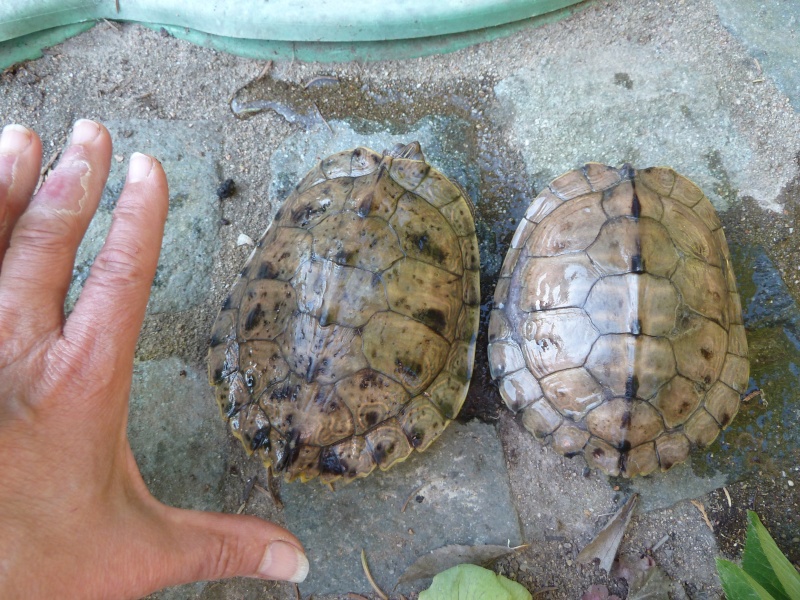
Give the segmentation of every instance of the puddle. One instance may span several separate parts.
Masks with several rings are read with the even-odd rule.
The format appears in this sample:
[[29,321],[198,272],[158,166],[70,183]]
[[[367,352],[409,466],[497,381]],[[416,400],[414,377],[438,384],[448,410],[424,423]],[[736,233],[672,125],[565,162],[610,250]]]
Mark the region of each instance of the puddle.
[[705,454],[705,460],[694,462],[698,474],[723,470],[733,482],[747,475],[761,473],[777,477],[783,472],[800,464],[800,402],[797,397],[800,386],[800,310],[774,264],[760,246],[732,246],[732,253],[742,298],[751,365],[750,390],[760,389],[763,395],[742,404],[737,417]]

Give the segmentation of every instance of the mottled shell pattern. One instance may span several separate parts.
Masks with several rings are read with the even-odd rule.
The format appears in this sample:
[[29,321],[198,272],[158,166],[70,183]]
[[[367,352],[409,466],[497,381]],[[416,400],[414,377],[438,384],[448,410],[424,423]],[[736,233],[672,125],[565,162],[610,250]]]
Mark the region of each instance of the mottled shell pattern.
[[686,460],[692,447],[707,447],[734,418],[748,383],[749,366],[741,306],[724,232],[712,204],[697,186],[668,167],[636,170],[627,165],[619,169],[589,163],[554,180],[531,204],[514,236],[497,284],[489,327],[489,360],[492,374],[509,409],[519,413],[525,428],[567,457],[582,453],[590,465],[612,475],[641,476]]
[[223,417],[248,451],[290,479],[349,480],[369,474],[377,466],[384,470],[409,456],[413,449],[424,451],[458,413],[465,398],[472,371],[479,314],[479,254],[470,200],[462,189],[426,163],[417,142],[381,155],[363,147],[335,154],[319,162],[289,196],[244,266],[213,327],[208,371]]

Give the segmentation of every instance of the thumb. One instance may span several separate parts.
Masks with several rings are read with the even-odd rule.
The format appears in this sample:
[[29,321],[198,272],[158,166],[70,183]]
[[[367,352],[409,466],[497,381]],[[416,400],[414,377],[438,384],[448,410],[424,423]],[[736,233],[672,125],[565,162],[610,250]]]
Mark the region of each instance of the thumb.
[[204,580],[212,580],[240,576],[289,581],[297,583],[302,582],[308,574],[309,564],[302,545],[296,537],[283,528],[254,516],[225,514],[179,509],[167,507],[166,516],[172,530],[170,537],[179,544],[179,552],[169,552],[162,564],[166,577],[172,580],[168,585]]

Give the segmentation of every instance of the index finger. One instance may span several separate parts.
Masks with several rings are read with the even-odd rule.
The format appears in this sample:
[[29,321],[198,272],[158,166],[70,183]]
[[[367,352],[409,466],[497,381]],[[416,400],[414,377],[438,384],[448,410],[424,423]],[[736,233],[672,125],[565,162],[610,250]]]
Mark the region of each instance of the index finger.
[[168,188],[165,173],[157,160],[143,154],[135,153],[131,156],[127,180],[112,216],[112,223],[104,245],[96,258],[74,310],[64,326],[64,337],[91,354],[85,357],[91,365],[124,366],[132,361],[136,342],[143,320],[159,256],[168,207]]

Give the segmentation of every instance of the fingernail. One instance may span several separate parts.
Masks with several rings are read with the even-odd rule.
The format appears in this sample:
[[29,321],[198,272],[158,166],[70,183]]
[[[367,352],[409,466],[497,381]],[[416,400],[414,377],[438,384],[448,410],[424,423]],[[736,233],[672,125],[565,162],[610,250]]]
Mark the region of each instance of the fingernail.
[[9,124],[3,128],[2,135],[0,138],[0,153],[7,154],[18,154],[25,150],[30,145],[32,137],[31,131],[21,125],[15,124]]
[[74,124],[71,139],[71,144],[83,144],[88,143],[97,138],[100,133],[100,126],[93,121],[85,119],[80,119]]
[[129,165],[128,176],[127,178],[129,183],[135,183],[146,179],[149,175],[153,168],[153,159],[145,154],[136,152],[131,155]]
[[296,547],[286,542],[280,541],[274,541],[268,547],[263,557],[257,573],[261,578],[283,580],[296,583],[304,581],[309,571],[309,564],[305,555]]

